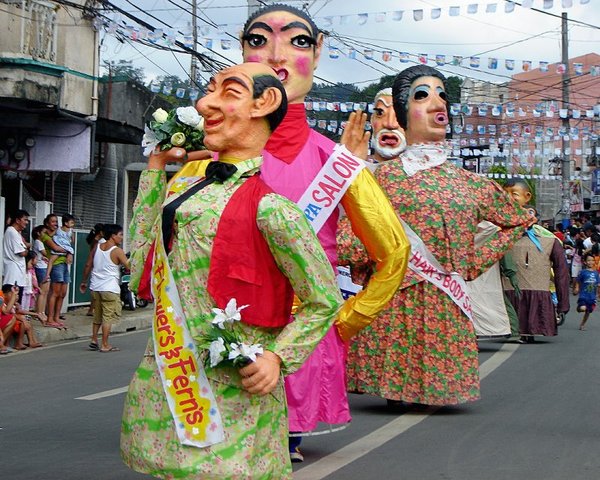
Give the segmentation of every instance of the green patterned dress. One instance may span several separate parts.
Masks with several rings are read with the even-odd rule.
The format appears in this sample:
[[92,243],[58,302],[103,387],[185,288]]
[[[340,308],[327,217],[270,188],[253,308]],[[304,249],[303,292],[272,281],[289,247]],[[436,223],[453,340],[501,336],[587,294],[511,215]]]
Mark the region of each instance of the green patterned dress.
[[[358,334],[351,343],[348,359],[348,389],[395,400],[432,405],[458,404],[479,398],[478,350],[473,324],[453,301],[434,285],[407,269],[403,283],[387,307],[373,323]],[[446,271],[460,273],[465,280],[473,280],[499,259],[524,232],[523,224],[527,221],[527,213],[512,201],[497,183],[447,163],[407,176],[400,160],[392,160],[379,167],[375,175],[382,188],[388,195],[396,212],[421,238]],[[344,222],[340,227],[338,238],[339,263],[365,268],[368,260],[362,248],[353,235],[350,226]],[[501,228],[481,246],[475,247],[476,226],[486,219]]]
[[[272,393],[265,396],[252,395],[242,389],[238,369],[223,367],[207,368],[206,372],[218,405],[224,425],[225,441],[204,449],[184,446],[178,441],[157,368],[151,340],[141,363],[134,375],[125,402],[121,439],[121,453],[126,464],[135,470],[163,478],[212,479],[291,479],[291,468],[288,449],[288,427],[283,378]],[[285,272],[302,303],[293,322],[282,329],[259,328],[236,322],[237,334],[244,342],[261,344],[282,358],[282,374],[294,373],[329,329],[342,302],[331,267],[319,243],[303,215],[293,203],[276,194],[268,194],[260,201],[257,214],[257,224],[281,270]],[[215,305],[206,290],[211,249],[220,216],[227,202],[244,180],[242,176],[256,172],[261,162],[261,157],[237,163],[238,171],[222,184],[214,183],[197,192],[176,211],[178,226],[169,261],[177,284],[188,326],[194,338],[199,339],[214,316],[211,310]],[[132,270],[141,269],[152,240],[160,230],[160,214],[167,187],[165,172],[148,169],[142,173],[131,226]],[[181,178],[183,184],[191,179]]]

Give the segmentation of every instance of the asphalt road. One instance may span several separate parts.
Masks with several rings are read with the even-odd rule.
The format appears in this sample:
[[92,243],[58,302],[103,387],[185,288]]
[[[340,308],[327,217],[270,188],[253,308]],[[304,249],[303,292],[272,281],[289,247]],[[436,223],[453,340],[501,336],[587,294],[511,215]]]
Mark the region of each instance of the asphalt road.
[[[353,423],[344,431],[306,438],[301,446],[307,461],[295,465],[295,479],[360,480],[378,479],[427,480],[494,480],[545,479],[592,480],[600,478],[600,383],[598,374],[600,362],[600,312],[593,313],[586,332],[578,332],[578,313],[569,314],[557,337],[541,339],[531,346],[487,341],[479,342],[482,377],[482,400],[458,407],[392,413],[388,411],[383,400],[365,395],[351,395]],[[105,354],[87,351],[87,341],[72,342],[0,357],[0,479],[96,480],[128,480],[147,478],[126,468],[119,458],[119,430],[125,388],[140,359],[149,335],[147,331],[114,336],[112,341],[123,351]]]

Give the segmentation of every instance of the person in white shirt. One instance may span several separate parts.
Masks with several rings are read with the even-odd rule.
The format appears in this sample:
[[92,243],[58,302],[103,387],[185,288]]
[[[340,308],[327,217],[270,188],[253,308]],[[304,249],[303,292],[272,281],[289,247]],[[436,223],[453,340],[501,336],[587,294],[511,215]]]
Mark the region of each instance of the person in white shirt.
[[[129,269],[129,261],[120,246],[123,239],[123,227],[115,224],[105,224],[104,229],[105,242],[97,245],[94,255],[92,271],[89,286],[91,291],[93,310],[93,320],[91,341],[89,345],[90,350],[96,350],[104,353],[119,351],[118,347],[111,346],[108,341],[112,324],[120,320],[122,307],[120,296],[120,267],[124,266]],[[82,282],[79,289],[83,294],[87,289],[87,284]],[[101,328],[102,334],[102,343],[98,345],[98,334]]]
[[4,272],[3,285],[15,285],[19,287],[18,302],[22,302],[21,301],[26,280],[26,258],[29,247],[22,235],[22,231],[26,228],[29,222],[29,213],[24,210],[17,210],[11,218],[10,226],[6,230],[4,234],[3,248],[4,252]]

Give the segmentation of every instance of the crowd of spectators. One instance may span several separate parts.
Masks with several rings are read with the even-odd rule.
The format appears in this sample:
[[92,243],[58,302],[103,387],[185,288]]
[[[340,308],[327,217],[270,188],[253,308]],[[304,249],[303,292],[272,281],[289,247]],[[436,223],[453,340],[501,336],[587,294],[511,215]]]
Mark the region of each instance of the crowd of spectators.
[[[66,330],[65,316],[62,314],[65,296],[70,282],[74,251],[74,236],[75,218],[69,214],[62,215],[60,228],[58,215],[51,213],[45,217],[42,224],[31,228],[30,242],[25,234],[28,229],[30,215],[26,210],[18,209],[7,218],[3,244],[3,265],[2,292],[0,296],[0,354],[4,355],[13,350],[21,350],[43,346],[36,338],[32,321],[39,321],[43,327]],[[102,236],[103,225],[97,224],[87,237],[91,249]],[[91,256],[88,261],[91,270]]]

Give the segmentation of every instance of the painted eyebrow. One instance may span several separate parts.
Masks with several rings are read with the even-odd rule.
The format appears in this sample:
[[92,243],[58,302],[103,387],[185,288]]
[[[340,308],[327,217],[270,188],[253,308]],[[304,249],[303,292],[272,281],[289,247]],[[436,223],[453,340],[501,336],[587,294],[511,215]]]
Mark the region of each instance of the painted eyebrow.
[[232,82],[238,84],[247,90],[250,91],[250,89],[245,81],[239,77],[235,76],[231,76],[223,79],[222,84],[224,84],[228,82]]
[[281,28],[281,32],[286,31],[293,28],[299,28],[304,30],[311,36],[313,36],[313,32],[304,24],[298,21],[293,21],[286,25]]
[[246,30],[246,34],[248,34],[254,29],[263,29],[271,33],[273,33],[273,29],[267,24],[263,22],[255,22]]

